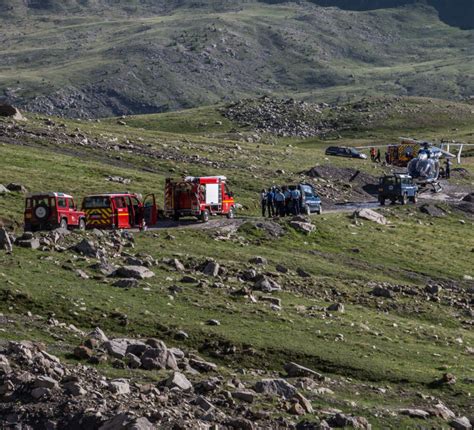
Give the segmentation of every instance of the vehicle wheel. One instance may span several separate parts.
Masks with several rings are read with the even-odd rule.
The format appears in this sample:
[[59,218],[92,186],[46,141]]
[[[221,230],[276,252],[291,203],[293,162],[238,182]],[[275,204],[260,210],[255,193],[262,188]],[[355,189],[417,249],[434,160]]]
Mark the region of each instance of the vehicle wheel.
[[86,230],[86,222],[84,218],[81,218],[79,221],[78,228],[79,230],[84,231]]
[[392,205],[396,204],[396,200],[395,199],[391,199],[391,203]]
[[231,207],[229,210],[229,211],[226,216],[227,216],[228,219],[232,219],[235,218],[235,211],[234,207]]
[[67,230],[68,229],[68,225],[67,220],[68,219],[62,218],[59,225],[59,228]]
[[385,198],[380,198],[379,201],[380,205],[383,206],[385,205]]
[[311,210],[309,206],[310,205],[306,205],[304,209],[304,213],[307,215],[311,215]]
[[403,195],[400,200],[400,201],[402,205],[406,205],[408,201],[408,198],[406,194],[403,194]]
[[179,221],[180,217],[180,216],[179,214],[175,214],[174,216],[173,214],[173,220],[175,221]]
[[203,210],[205,211],[202,211],[200,217],[201,221],[205,223],[209,221],[209,212],[207,210]]

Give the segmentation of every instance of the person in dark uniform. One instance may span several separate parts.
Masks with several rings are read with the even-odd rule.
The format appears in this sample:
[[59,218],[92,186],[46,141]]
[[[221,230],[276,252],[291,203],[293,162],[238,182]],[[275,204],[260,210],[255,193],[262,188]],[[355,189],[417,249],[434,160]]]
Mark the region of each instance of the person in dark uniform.
[[445,165],[445,177],[446,179],[450,179],[450,178],[451,161],[448,159],[447,158]]

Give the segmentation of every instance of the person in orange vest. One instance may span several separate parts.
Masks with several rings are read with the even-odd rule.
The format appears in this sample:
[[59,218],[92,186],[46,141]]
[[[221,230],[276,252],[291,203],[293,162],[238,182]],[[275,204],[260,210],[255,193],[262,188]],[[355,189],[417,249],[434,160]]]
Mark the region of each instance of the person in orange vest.
[[376,152],[376,151],[374,147],[373,146],[370,150],[371,161],[375,162]]

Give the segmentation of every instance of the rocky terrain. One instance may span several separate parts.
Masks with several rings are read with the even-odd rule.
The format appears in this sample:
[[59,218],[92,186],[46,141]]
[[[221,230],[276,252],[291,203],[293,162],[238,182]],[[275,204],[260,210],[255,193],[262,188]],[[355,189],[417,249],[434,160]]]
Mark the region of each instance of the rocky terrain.
[[0,4],[0,21],[4,30],[1,37],[0,68],[1,99],[32,111],[74,118],[88,118],[163,112],[221,102],[226,103],[257,95],[293,94],[296,99],[314,102],[340,102],[372,95],[426,96],[457,100],[467,100],[473,93],[471,46],[473,37],[472,30],[461,30],[441,22],[436,9],[420,5],[358,12],[319,5],[312,2],[234,2],[226,1],[134,2],[133,7],[126,2],[77,2],[37,1],[30,3],[13,0],[3,0]]
[[[238,102],[174,113],[93,120],[74,120],[5,109],[0,121],[0,414],[4,428],[77,429],[236,429],[439,428],[472,429],[473,307],[473,159],[467,151],[440,194],[427,194],[417,205],[376,207],[373,203],[376,180],[392,168],[365,160],[325,156],[326,147],[332,145],[363,147],[392,143],[406,133],[428,139],[472,142],[472,104],[416,98],[367,98],[347,103],[303,103],[287,98],[254,98]],[[161,206],[166,176],[225,174],[240,206],[237,219],[212,219],[208,222],[162,220],[147,231],[58,230],[25,234],[22,227],[25,194],[30,191],[48,190],[72,192],[78,205],[85,194],[121,190],[156,195]],[[323,215],[309,217],[261,218],[258,198],[260,190],[273,184],[290,184],[310,181],[323,199]]]

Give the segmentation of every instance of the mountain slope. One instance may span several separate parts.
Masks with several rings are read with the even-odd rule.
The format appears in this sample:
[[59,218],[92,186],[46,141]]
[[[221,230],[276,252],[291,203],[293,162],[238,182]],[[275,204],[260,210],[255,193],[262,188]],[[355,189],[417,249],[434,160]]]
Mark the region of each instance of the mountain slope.
[[[321,7],[308,3],[270,5],[252,2],[233,5],[219,2],[219,10],[205,2],[182,2],[186,5],[161,14],[162,3],[154,1],[152,7],[137,8],[134,17],[123,15],[123,8],[100,9],[98,5],[74,13],[71,7],[65,15],[52,3],[38,15],[4,15],[2,21],[3,34],[0,55],[0,84],[4,89],[4,98],[31,110],[75,117],[84,117],[156,112],[194,106],[259,94],[293,94],[300,98],[334,100],[355,95],[386,94],[435,96],[443,98],[462,98],[474,93],[472,44],[474,32],[460,30],[442,23],[434,9],[420,6],[360,12]],[[180,6],[177,1],[167,7]]]

